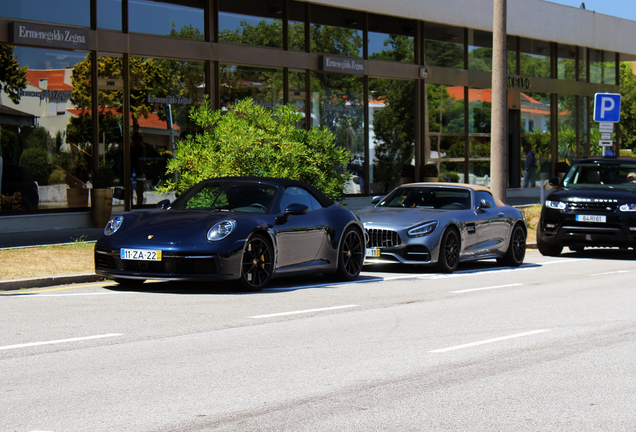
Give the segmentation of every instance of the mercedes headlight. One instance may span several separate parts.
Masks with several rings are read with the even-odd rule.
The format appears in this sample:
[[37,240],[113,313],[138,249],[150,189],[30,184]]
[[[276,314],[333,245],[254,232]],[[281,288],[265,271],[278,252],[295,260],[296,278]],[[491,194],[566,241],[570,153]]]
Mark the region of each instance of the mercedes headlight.
[[225,238],[232,233],[236,226],[236,222],[233,220],[224,220],[216,224],[208,231],[207,236],[208,241],[217,241],[221,240]]
[[564,202],[548,200],[546,200],[545,203],[545,205],[549,208],[561,210],[565,210],[566,208],[566,203]]
[[110,219],[107,223],[104,229],[104,235],[109,236],[115,233],[121,226],[123,222],[123,216],[117,216],[117,217]]
[[415,227],[408,230],[407,233],[409,237],[420,237],[428,235],[433,232],[438,225],[438,221],[432,221],[434,222],[429,222]]
[[624,204],[619,207],[619,210],[625,212],[636,212],[636,203],[627,203],[629,204]]

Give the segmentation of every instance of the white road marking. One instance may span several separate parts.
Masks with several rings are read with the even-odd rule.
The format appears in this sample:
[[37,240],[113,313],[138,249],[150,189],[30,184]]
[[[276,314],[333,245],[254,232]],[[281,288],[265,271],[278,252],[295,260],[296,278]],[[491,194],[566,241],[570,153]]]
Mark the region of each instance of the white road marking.
[[630,271],[628,270],[618,270],[620,271],[615,271],[600,273],[591,274],[590,276],[602,276],[606,275],[623,273],[627,273]]
[[282,316],[300,314],[310,313],[317,312],[334,310],[348,308],[358,307],[358,305],[345,305],[343,306],[338,306],[323,308],[294,311],[277,313],[260,315],[255,316],[251,316],[248,318],[255,318],[253,319],[261,318],[265,318]]
[[120,292],[105,292],[83,293],[77,293],[55,294],[26,294],[26,293],[11,295],[6,295],[6,297],[19,298],[31,298],[54,297],[82,296],[105,295],[111,295],[128,294],[139,293],[141,292],[125,291]]
[[532,335],[552,331],[547,329],[542,330],[538,330],[507,336],[485,340],[456,346],[440,349],[429,351],[431,353],[440,353],[472,347],[492,343],[507,340],[515,338],[523,337]]
[[502,285],[485,287],[468,289],[462,290],[451,291],[451,293],[464,293],[468,292],[486,290],[502,288],[517,286],[521,286],[524,284],[518,283],[512,283],[514,284],[510,284]]
[[121,334],[111,333],[113,334],[109,334],[90,336],[73,338],[56,340],[39,342],[28,343],[13,345],[4,346],[0,346],[0,350],[5,350],[37,346],[54,344],[67,343],[81,341],[104,338],[119,336],[124,336]]
[[559,264],[571,262],[578,262],[588,260],[590,260],[590,258],[581,258],[577,259],[566,259],[550,261],[542,262],[536,264],[542,265]]

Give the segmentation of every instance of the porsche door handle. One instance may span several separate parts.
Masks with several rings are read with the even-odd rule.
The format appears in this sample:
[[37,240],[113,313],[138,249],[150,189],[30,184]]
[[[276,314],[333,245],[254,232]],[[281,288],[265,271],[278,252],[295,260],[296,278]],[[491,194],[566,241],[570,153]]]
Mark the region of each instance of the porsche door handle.
[[504,217],[505,216],[504,212],[499,212],[498,215],[500,217]]

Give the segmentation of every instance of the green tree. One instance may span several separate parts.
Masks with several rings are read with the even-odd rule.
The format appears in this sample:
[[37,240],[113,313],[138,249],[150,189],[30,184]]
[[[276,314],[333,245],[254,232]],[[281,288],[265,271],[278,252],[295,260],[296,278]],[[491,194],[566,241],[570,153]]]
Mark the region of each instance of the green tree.
[[622,96],[621,107],[620,129],[621,133],[621,148],[636,151],[636,77],[633,71],[633,66],[631,62],[622,62],[620,66],[620,92]]
[[26,88],[27,82],[26,75],[28,68],[27,66],[20,67],[13,51],[14,47],[6,45],[0,45],[0,90],[3,90],[8,96],[13,103],[17,104],[20,100],[19,91]]
[[178,143],[175,152],[175,158],[168,161],[167,174],[178,174],[177,180],[169,180],[161,190],[165,193],[171,191],[182,192],[191,186],[205,179],[227,176],[260,176],[289,178],[304,181],[316,187],[332,198],[341,200],[349,174],[341,174],[350,156],[347,151],[334,145],[334,136],[329,130],[315,128],[308,130],[297,129],[296,124],[303,118],[291,104],[269,110],[256,104],[250,97],[229,107],[227,111],[213,110],[207,96],[202,104],[192,109],[191,117],[200,132]]

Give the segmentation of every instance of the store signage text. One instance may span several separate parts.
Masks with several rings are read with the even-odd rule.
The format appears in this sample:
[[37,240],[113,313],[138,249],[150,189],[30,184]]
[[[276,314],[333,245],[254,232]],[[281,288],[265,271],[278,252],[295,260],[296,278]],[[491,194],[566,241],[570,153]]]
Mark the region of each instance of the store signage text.
[[332,72],[339,72],[359,74],[365,74],[365,66],[364,61],[360,60],[353,59],[345,57],[329,56],[322,56],[322,70]]
[[89,31],[84,29],[61,27],[57,26],[36,24],[30,23],[15,22],[11,24],[13,28],[11,33],[12,37],[11,42],[18,43],[23,43],[41,46],[54,47],[88,49],[89,47],[88,39]]
[[148,103],[171,104],[177,104],[186,105],[191,104],[191,99],[187,98],[183,98],[179,96],[157,97],[152,96],[148,94]]
[[507,77],[507,87],[510,88],[519,88],[523,90],[529,90],[531,87],[531,81],[529,78],[513,77]]
[[72,98],[72,92],[67,92],[56,90],[29,91],[25,91],[22,89],[18,89],[18,97],[33,97],[38,98],[41,100],[47,99],[52,99],[64,101]]

